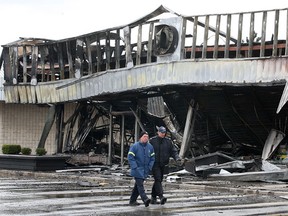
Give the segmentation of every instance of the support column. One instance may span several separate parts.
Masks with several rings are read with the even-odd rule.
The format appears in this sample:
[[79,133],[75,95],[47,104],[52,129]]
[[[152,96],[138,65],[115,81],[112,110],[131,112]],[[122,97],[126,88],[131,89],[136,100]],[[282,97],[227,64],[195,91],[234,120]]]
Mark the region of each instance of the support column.
[[108,154],[108,158],[107,165],[112,165],[112,150],[113,134],[113,120],[112,109],[112,105],[110,105],[110,111],[109,115],[110,119],[109,126],[109,139]]
[[142,130],[144,131],[144,127],[142,125],[140,119],[138,111],[139,112],[138,106],[136,112],[137,113],[133,112],[133,113],[135,117],[135,131],[134,138],[135,138],[134,142],[136,142],[138,140],[140,131],[140,126],[142,126]]
[[123,168],[124,162],[124,145],[125,129],[125,117],[124,115],[120,116],[122,117],[121,128],[121,165]]
[[55,142],[57,147],[56,151],[58,151],[55,153],[62,153],[63,149],[63,143],[64,131],[63,133],[64,127],[63,129],[64,121],[64,105],[62,104],[58,105],[56,105],[56,133]]
[[44,126],[40,140],[38,144],[38,148],[45,148],[45,143],[51,129],[54,122],[55,114],[55,109],[56,111],[55,105],[53,105],[49,108],[48,113],[48,115]]
[[183,138],[183,142],[182,142],[179,154],[180,158],[184,158],[185,156],[186,151],[188,150],[189,144],[189,139],[190,133],[189,133],[191,125],[193,113],[193,106],[190,104],[194,104],[194,102],[192,99],[191,102],[190,101],[188,111],[187,113],[185,126],[184,131]]

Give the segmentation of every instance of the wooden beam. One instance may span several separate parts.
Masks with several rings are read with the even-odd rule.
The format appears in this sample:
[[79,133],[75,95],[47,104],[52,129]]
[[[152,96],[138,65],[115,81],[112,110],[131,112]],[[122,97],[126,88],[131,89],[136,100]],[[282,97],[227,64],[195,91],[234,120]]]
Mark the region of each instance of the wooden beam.
[[[240,50],[241,50],[242,33],[243,25],[243,13],[240,13],[239,15],[238,26],[238,30],[237,43],[236,47],[237,45],[236,54],[236,58],[240,58],[241,56]],[[229,48],[230,50],[230,47]]]
[[70,41],[66,41],[66,48],[68,61],[69,67],[69,78],[74,78],[74,76],[75,78],[74,73],[75,75],[73,65],[72,53]]
[[231,27],[231,14],[228,14],[227,17],[226,32],[226,38],[225,47],[224,58],[229,58],[229,49],[230,45],[229,41],[230,43]]
[[57,51],[58,57],[59,69],[58,69],[60,74],[60,78],[61,80],[65,78],[64,75],[64,67],[63,56],[63,52],[62,43],[57,43]]
[[255,31],[254,28],[255,18],[255,14],[253,13],[251,13],[250,21],[250,25],[249,40],[248,56],[248,57],[252,57],[253,45],[254,39],[254,35]]
[[137,42],[137,46],[136,61],[136,65],[140,65],[141,64],[141,60],[142,44],[142,26],[140,23],[138,26],[138,33]]
[[273,48],[272,56],[275,57],[277,56],[277,49],[278,39],[279,23],[279,10],[276,10],[275,13],[274,28],[274,33]]
[[106,33],[105,47],[106,59],[106,70],[109,70],[110,69],[111,57],[110,37],[110,33],[108,30]]
[[221,16],[219,15],[217,15],[216,24],[215,40],[214,42],[215,46],[214,46],[215,48],[213,54],[213,58],[217,59],[216,58],[218,57],[218,53],[219,37],[220,28]]
[[152,51],[152,49],[153,45],[152,47],[153,39],[154,23],[150,23],[149,26],[148,44],[147,45],[147,63],[151,63],[152,59],[151,60],[152,56],[153,49]]
[[209,30],[208,32],[209,28],[209,20],[210,16],[208,15],[206,15],[205,20],[204,38],[203,40],[202,55],[202,59],[206,59],[207,50],[208,38]]
[[114,55],[115,59],[115,67],[116,69],[120,68],[120,54],[121,56],[120,49],[120,31],[118,28],[117,33],[118,37],[115,40],[115,51]]
[[133,59],[132,60],[131,45],[131,34],[130,27],[128,26],[123,29],[124,30],[124,34],[126,51],[126,67],[130,68],[134,66]]
[[264,57],[265,53],[265,48],[266,32],[267,16],[267,11],[264,11],[263,13],[262,22],[261,41],[260,56],[260,57]]

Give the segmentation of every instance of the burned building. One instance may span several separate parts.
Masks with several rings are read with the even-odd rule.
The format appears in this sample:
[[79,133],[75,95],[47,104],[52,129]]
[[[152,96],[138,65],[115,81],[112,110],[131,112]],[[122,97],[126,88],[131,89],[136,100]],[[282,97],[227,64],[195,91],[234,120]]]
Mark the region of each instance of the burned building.
[[[50,106],[46,110],[48,116],[43,124],[42,131],[34,145],[43,147],[52,128],[55,136],[50,144],[55,146],[53,154],[68,151],[89,151],[98,144],[107,143],[103,147],[108,155],[108,163],[112,164],[111,159],[118,151],[122,164],[126,146],[132,144],[141,130],[147,130],[151,137],[156,131],[156,126],[163,125],[168,128],[170,136],[178,146],[182,157],[192,157],[221,150],[233,156],[261,154],[266,140],[271,130],[276,130],[285,137],[287,130],[287,100],[288,44],[287,9],[283,9],[227,14],[215,14],[183,16],[161,5],[156,10],[144,17],[129,24],[60,40],[52,40],[37,38],[21,38],[17,41],[4,45],[0,63],[4,70],[5,104],[22,104],[26,106]],[[66,108],[68,104],[70,108],[68,114]],[[161,15],[171,14],[168,18]]]

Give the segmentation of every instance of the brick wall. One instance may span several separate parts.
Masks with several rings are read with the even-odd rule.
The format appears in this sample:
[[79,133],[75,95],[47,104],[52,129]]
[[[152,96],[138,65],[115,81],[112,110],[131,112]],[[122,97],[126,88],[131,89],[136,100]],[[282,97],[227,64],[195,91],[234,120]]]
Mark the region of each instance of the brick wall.
[[[35,149],[37,148],[45,123],[48,112],[49,107],[44,106],[42,107],[36,105],[22,104],[5,104],[4,102],[0,102],[0,153],[2,153],[2,144],[18,144],[22,147],[28,147],[32,149],[32,154],[35,154]],[[51,154],[56,153],[55,136],[55,122],[50,132],[45,144],[45,149],[47,150],[47,154]],[[64,121],[69,118],[74,111],[75,104],[66,104],[65,107],[65,112]]]

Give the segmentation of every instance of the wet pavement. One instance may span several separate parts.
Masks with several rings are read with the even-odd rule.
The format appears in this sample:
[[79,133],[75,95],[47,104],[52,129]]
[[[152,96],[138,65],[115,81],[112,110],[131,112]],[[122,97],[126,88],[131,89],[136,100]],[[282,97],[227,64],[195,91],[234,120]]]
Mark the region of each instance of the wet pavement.
[[[176,183],[165,183],[165,194],[169,201],[164,205],[152,205],[145,207],[139,198],[141,205],[136,207],[128,206],[129,197],[133,184],[133,179],[129,177],[113,176],[99,176],[93,173],[86,176],[81,174],[67,174],[43,173],[15,172],[11,171],[0,174],[0,215],[24,215],[35,216],[58,215],[95,215],[132,216],[140,215],[144,216],[173,215],[211,215],[215,216],[220,215],[288,215],[288,195],[287,184],[282,182],[260,183],[234,183],[222,181],[200,181],[187,177]],[[149,195],[152,181],[148,180],[146,183],[146,188]]]

